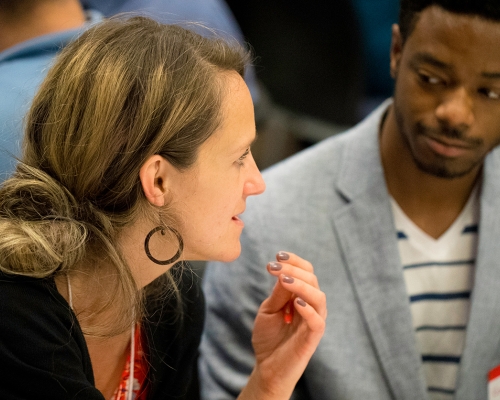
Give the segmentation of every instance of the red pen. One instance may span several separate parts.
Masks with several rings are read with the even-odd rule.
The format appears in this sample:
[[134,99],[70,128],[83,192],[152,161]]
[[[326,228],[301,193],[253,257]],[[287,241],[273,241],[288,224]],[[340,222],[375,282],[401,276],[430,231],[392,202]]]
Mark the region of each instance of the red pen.
[[291,324],[293,320],[293,300],[289,300],[286,304],[284,308],[284,322],[287,324]]

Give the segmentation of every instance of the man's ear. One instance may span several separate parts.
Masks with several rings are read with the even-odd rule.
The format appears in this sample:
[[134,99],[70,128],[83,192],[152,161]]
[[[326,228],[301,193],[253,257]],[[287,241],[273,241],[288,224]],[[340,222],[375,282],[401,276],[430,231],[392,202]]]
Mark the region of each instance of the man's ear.
[[167,190],[166,184],[168,168],[170,164],[161,155],[153,155],[147,159],[140,169],[139,175],[142,187],[146,197],[151,204],[158,206],[163,206],[165,203],[165,194]]
[[392,28],[392,36],[390,52],[390,73],[393,78],[396,78],[399,67],[403,49],[403,40],[400,31],[399,25],[393,23]]

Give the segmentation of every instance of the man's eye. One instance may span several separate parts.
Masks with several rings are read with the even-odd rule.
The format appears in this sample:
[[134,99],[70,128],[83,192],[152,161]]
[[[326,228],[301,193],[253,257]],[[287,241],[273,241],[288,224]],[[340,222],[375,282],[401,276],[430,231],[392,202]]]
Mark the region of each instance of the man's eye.
[[481,88],[478,92],[484,95],[488,98],[491,99],[496,100],[500,99],[500,90],[493,90],[486,88]]
[[442,80],[436,77],[420,73],[422,74],[419,74],[421,80],[426,83],[433,85],[436,85],[442,83]]

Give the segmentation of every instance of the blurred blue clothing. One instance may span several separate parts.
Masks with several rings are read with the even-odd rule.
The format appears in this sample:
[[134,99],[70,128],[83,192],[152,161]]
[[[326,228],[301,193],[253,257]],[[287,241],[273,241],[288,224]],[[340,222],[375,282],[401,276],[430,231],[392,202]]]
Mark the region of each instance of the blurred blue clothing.
[[15,169],[16,157],[20,155],[20,149],[23,133],[23,127],[24,117],[38,88],[57,54],[61,49],[91,25],[103,19],[102,14],[93,10],[87,10],[87,21],[83,27],[75,29],[45,35],[26,41],[0,52],[0,183]]
[[[238,24],[227,3],[223,0],[111,0],[107,1],[97,0],[81,0],[83,6],[98,10],[108,17],[119,13],[128,12],[145,15],[163,23],[173,23],[192,22],[199,23],[213,30],[218,34],[227,38],[236,39],[240,44],[244,44],[244,37]],[[254,104],[258,102],[260,96],[253,67],[250,65],[246,72],[245,80],[250,90]],[[194,26],[188,26],[201,34],[207,34],[207,29],[198,29]]]

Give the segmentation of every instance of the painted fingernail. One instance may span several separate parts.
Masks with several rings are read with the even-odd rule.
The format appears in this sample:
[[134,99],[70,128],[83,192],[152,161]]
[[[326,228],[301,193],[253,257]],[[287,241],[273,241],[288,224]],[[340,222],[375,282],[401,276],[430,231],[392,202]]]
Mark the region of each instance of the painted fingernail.
[[288,253],[281,251],[277,253],[277,258],[280,260],[288,260],[290,258]]
[[290,277],[283,275],[283,278],[282,279],[284,283],[286,283],[290,284],[294,282],[294,278],[292,277]]
[[282,269],[282,265],[280,263],[274,262],[270,262],[269,265],[270,270],[273,271],[280,271]]
[[297,304],[298,304],[303,307],[305,307],[307,304],[304,300],[298,297],[296,299]]

